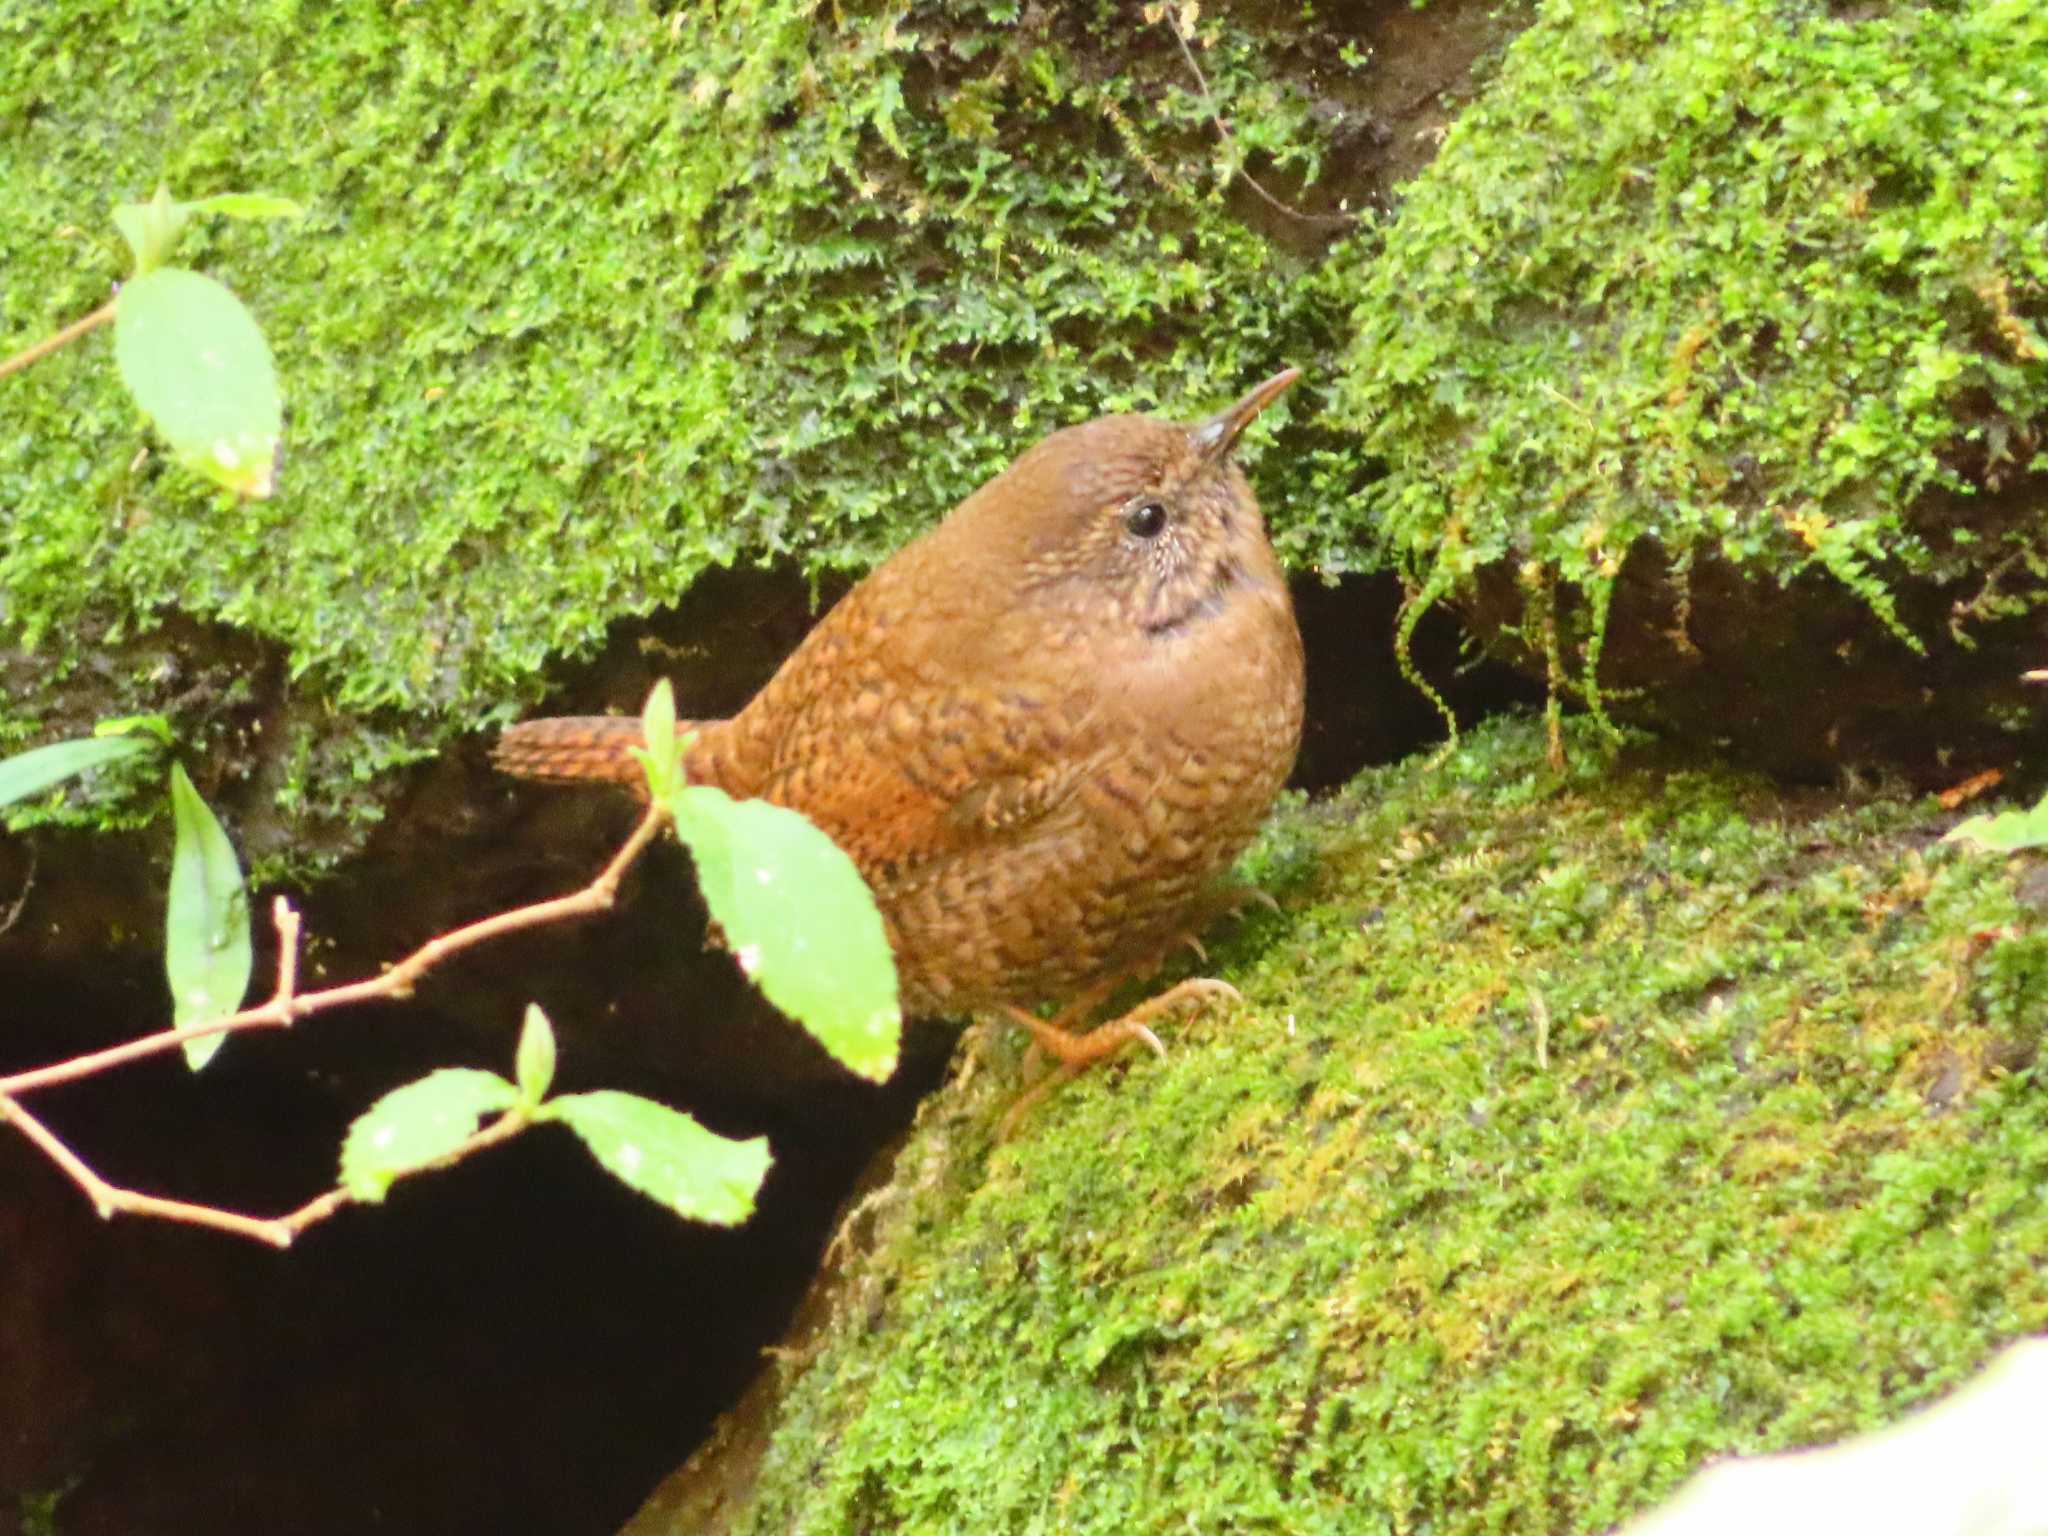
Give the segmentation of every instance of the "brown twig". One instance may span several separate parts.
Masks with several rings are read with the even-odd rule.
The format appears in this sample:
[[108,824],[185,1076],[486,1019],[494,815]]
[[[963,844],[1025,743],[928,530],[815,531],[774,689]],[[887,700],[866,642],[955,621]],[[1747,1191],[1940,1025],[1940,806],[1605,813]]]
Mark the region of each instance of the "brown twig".
[[[356,1198],[343,1188],[333,1188],[282,1217],[260,1218],[220,1208],[151,1195],[107,1182],[19,1102],[0,1093],[0,1122],[12,1123],[84,1192],[103,1221],[122,1215],[136,1215],[220,1231],[258,1241],[280,1249],[288,1248],[299,1234],[353,1202]],[[444,1156],[396,1175],[403,1178],[449,1166],[487,1147],[510,1139],[532,1123],[524,1113],[513,1109],[469,1137]]]
[[1236,162],[1236,172],[1259,197],[1281,214],[1305,223],[1341,226],[1356,224],[1358,216],[1350,213],[1330,214],[1314,214],[1295,208],[1268,191],[1248,170],[1244,153],[1217,104],[1206,77],[1178,23],[1169,12],[1163,19],[1194,76],[1212,121],[1225,145],[1231,150]]
[[0,363],[0,378],[19,371],[102,325],[114,320],[117,302],[110,301],[99,309]]
[[[282,1217],[265,1218],[147,1194],[108,1183],[19,1101],[22,1094],[89,1076],[214,1034],[289,1026],[298,1019],[352,1003],[408,996],[421,975],[451,956],[502,935],[608,909],[628,868],[668,821],[666,807],[653,803],[634,831],[591,884],[568,895],[494,915],[432,939],[377,977],[309,993],[296,991],[301,919],[282,896],[274,904],[273,917],[279,940],[276,987],[269,1002],[199,1025],[169,1029],[117,1046],[0,1079],[0,1122],[14,1125],[85,1193],[102,1219],[128,1214],[204,1227],[286,1248],[300,1233],[354,1200],[345,1189],[332,1189]],[[531,1122],[523,1112],[513,1109],[472,1135],[441,1159],[407,1171],[407,1175],[449,1165],[517,1134]]]
[[668,817],[664,806],[650,805],[646,815],[603,872],[590,885],[569,895],[498,914],[432,939],[378,976],[302,995],[293,992],[299,924],[296,913],[280,898],[276,915],[280,941],[278,988],[269,1002],[212,1021],[167,1030],[49,1066],[0,1078],[0,1096],[13,1097],[96,1074],[112,1067],[177,1048],[191,1040],[222,1033],[291,1026],[296,1020],[335,1008],[380,999],[406,998],[422,974],[451,956],[500,935],[609,909],[626,870],[658,833]]
[[272,1006],[287,1009],[295,996],[301,926],[299,915],[283,896],[278,896],[273,903],[273,920],[278,936],[277,982],[272,1001]]

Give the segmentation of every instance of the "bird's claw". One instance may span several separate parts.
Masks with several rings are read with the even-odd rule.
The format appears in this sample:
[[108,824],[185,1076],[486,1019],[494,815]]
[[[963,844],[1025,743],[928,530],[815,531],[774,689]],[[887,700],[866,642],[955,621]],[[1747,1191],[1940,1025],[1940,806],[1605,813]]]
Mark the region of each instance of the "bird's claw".
[[1210,977],[1185,980],[1120,1017],[1081,1035],[1061,1026],[1067,1015],[1048,1023],[1019,1008],[1004,1004],[1004,1011],[1033,1035],[1033,1050],[1055,1057],[1055,1068],[1020,1097],[998,1123],[997,1140],[1005,1140],[1025,1111],[1053,1089],[1132,1041],[1140,1042],[1164,1061],[1168,1052],[1148,1022],[1161,1014],[1193,1002],[1197,1004],[1214,999],[1242,1002],[1241,994],[1228,983]]

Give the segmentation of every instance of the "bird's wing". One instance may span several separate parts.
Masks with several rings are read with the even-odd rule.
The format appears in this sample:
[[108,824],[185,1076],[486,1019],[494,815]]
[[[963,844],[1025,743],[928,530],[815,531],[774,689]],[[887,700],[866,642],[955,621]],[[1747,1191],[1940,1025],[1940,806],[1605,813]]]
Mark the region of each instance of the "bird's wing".
[[849,853],[871,883],[884,889],[958,855],[1027,837],[1070,802],[1090,760],[1092,709],[1070,695],[1053,702],[1022,686],[966,687],[951,683],[928,688],[894,688],[884,703],[859,695],[823,700],[793,725],[778,752],[780,766],[763,790],[766,798],[802,811]]

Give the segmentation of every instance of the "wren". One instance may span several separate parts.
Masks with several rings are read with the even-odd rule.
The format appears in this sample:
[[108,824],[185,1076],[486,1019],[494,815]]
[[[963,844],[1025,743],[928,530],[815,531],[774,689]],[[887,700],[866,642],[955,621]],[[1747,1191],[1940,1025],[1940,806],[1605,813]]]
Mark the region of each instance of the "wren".
[[[1076,1028],[1123,978],[1147,974],[1218,911],[1217,883],[1254,833],[1295,762],[1303,716],[1304,654],[1291,602],[1258,506],[1233,453],[1247,425],[1300,377],[1290,368],[1193,426],[1118,414],[1055,431],[872,572],[835,605],[746,707],[730,719],[692,722],[689,779],[801,811],[851,856],[880,906],[907,1013],[940,1016],[1000,1011],[1024,1025],[1061,1066],[1017,1107],[1133,1039],[1161,1049],[1147,1022],[1169,1006],[1234,991],[1219,981],[1190,980],[1086,1034]],[[503,733],[494,760],[508,773],[546,781],[639,783],[640,722],[628,717],[557,717],[521,722]],[[1045,1002],[1059,1009],[1049,1023],[1027,1011]]]

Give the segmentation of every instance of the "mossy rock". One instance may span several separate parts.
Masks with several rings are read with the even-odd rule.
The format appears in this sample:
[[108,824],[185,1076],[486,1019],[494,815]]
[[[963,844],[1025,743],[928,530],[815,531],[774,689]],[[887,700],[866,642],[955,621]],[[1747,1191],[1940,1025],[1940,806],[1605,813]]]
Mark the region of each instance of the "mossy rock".
[[1492,724],[1445,757],[1372,772],[1330,803],[1288,807],[1249,858],[1285,915],[1259,915],[1220,959],[1246,1003],[1175,1026],[1167,1059],[1098,1072],[1052,1097],[1003,1145],[991,1131],[1021,1082],[1007,1034],[965,1061],[851,1226],[868,1248],[822,1297],[773,1386],[634,1522],[634,1536],[670,1531],[1595,1531],[1657,1501],[1710,1455],[1833,1438],[1883,1422],[1972,1373],[2002,1341],[2048,1326],[2048,1101],[2039,1052],[2048,1017],[2048,869],[1943,845],[1934,802],[1883,796],[1782,801],[1761,784],[1634,751],[1610,763],[1581,722],[1568,771],[1552,772],[1533,722]]
[[1657,0],[1558,1],[1510,47],[1497,82],[1457,124],[1384,237],[1318,276],[1356,291],[1358,326],[1339,413],[1388,470],[1366,493],[1421,608],[1453,601],[1495,646],[1608,715],[1668,728],[1798,774],[1876,760],[1935,775],[2011,759],[2042,735],[2042,698],[2018,679],[2048,652],[2048,11],[2028,0],[1842,7],[1791,0],[1701,6]]
[[[1369,62],[1331,66],[1346,36],[1314,18],[1201,17],[1195,39],[1206,95],[1163,12],[1139,22],[1122,6],[1022,7],[1010,0],[819,8],[806,0],[653,9],[621,0],[477,8],[443,1],[337,12],[202,0],[162,27],[104,0],[53,0],[0,23],[11,60],[0,90],[0,351],[11,351],[100,306],[127,264],[107,210],[166,181],[179,196],[261,188],[306,205],[301,222],[198,225],[177,254],[240,293],[273,341],[290,411],[281,494],[267,503],[231,505],[167,463],[118,387],[102,335],[7,381],[10,431],[0,443],[0,639],[9,649],[0,748],[83,731],[96,715],[167,710],[232,824],[263,829],[256,860],[345,848],[383,809],[383,772],[530,706],[555,659],[590,653],[617,620],[679,602],[707,568],[778,561],[814,579],[863,571],[1049,429],[1107,410],[1194,414],[1289,361],[1326,374],[1343,335],[1302,282],[1303,254],[1246,221],[1245,165],[1295,194],[1329,167],[1369,182],[1359,125],[1376,78]],[[261,652],[226,684],[186,642],[215,626]],[[1276,508],[1300,502],[1309,473],[1288,458],[1258,471]],[[1344,220],[1294,226],[1334,239]]]

